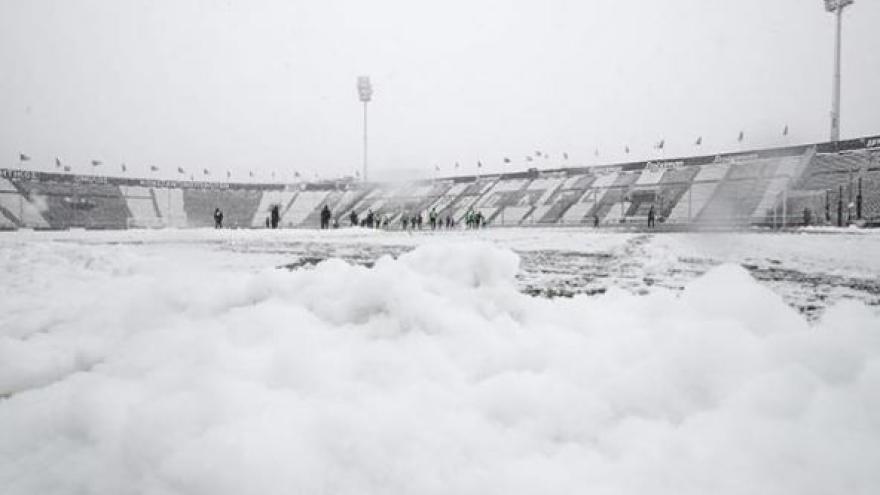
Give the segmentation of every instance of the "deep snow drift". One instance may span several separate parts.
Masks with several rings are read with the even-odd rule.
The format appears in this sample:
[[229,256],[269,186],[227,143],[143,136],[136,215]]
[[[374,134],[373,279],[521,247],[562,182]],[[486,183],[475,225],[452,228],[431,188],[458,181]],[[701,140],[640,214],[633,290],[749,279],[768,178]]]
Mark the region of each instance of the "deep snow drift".
[[[552,299],[531,297],[518,290],[519,256],[504,245],[522,248],[513,238],[493,243],[462,238],[418,240],[413,251],[382,257],[370,268],[332,259],[303,270],[275,270],[280,258],[251,234],[238,234],[245,255],[187,245],[187,237],[223,234],[166,233],[153,244],[114,244],[130,234],[87,234],[76,243],[19,236],[0,241],[0,457],[0,492],[6,494],[97,493],[214,494],[329,493],[340,494],[711,493],[870,494],[880,490],[880,320],[877,309],[853,300],[837,300],[813,324],[737,264],[713,265],[679,291],[657,288],[642,296],[611,286],[603,295]],[[681,237],[658,242],[658,249],[683,250]]]

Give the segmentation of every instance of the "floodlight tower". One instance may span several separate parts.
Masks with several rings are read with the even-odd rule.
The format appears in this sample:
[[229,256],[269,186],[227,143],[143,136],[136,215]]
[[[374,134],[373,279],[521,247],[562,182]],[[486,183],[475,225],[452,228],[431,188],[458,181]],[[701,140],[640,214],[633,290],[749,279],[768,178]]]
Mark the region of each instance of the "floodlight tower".
[[824,0],[826,11],[834,13],[836,17],[835,49],[834,60],[833,94],[832,101],[830,140],[836,143],[840,138],[840,91],[841,69],[841,40],[842,16],[844,8],[854,3],[854,0]]
[[372,93],[372,89],[369,76],[359,76],[357,82],[357,87],[360,101],[363,102],[364,115],[363,134],[363,181],[366,182],[368,177],[367,172],[367,150],[368,146],[367,141],[367,103],[371,101]]

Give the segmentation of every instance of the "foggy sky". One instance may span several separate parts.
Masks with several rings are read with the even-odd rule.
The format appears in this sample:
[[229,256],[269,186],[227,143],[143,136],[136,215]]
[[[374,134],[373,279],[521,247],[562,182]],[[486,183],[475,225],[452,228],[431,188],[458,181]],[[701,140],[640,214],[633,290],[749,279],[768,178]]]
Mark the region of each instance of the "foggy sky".
[[[308,178],[352,174],[361,167],[362,112],[355,86],[357,75],[371,75],[375,95],[370,107],[370,167],[376,178],[408,169],[430,176],[437,164],[443,174],[475,172],[478,159],[484,163],[483,171],[502,171],[502,157],[514,159],[506,170],[610,163],[828,140],[834,19],[817,0],[543,0],[539,1],[451,0],[425,2],[413,0],[218,1],[200,0],[1,0],[0,7],[0,167],[17,167],[20,151],[33,157],[26,167],[51,171],[56,155],[79,172],[93,172],[89,160],[103,160],[99,173],[118,175],[123,161],[133,176],[177,177],[177,166],[196,172],[207,167],[217,179],[231,169],[234,179],[246,179],[248,169],[256,172],[257,180],[290,178],[295,170]],[[880,133],[880,33],[880,1],[857,0],[844,19],[842,138]],[[552,158],[527,164],[522,158],[540,149]],[[662,153],[651,146],[662,138],[667,144]],[[739,130],[745,131],[745,144],[736,143]],[[702,148],[692,145],[702,135]],[[790,136],[780,135],[788,123]]]

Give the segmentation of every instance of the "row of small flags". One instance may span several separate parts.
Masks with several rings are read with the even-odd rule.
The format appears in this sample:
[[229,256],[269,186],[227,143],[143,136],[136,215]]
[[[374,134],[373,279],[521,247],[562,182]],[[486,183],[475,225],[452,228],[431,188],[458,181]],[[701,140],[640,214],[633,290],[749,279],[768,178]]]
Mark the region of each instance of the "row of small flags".
[[[63,164],[61,158],[55,157],[55,168],[64,170],[66,172],[71,172],[71,167]],[[31,157],[24,153],[19,153],[19,161],[24,162],[31,161]],[[98,167],[103,165],[102,160],[91,160],[92,167]],[[154,165],[150,165],[148,169],[152,172],[157,172],[161,169]],[[203,171],[203,175],[207,176],[211,175],[210,169],[204,168]],[[123,162],[120,166],[122,171],[123,172],[127,172],[127,165]],[[178,167],[177,172],[181,174],[186,174],[186,170],[182,167]],[[298,171],[293,173],[295,178],[300,178],[301,175]],[[254,171],[249,171],[248,173],[251,178],[255,177]],[[226,175],[227,178],[231,178],[231,171],[227,170]],[[273,179],[275,178],[275,173],[274,171],[270,173]],[[359,176],[359,172],[355,174]]]
[[[546,159],[551,158],[548,153],[537,150],[533,153],[535,157],[542,157]],[[665,139],[661,139],[659,142],[655,143],[653,147],[656,149],[661,150],[665,149]],[[745,136],[744,131],[740,131],[736,140],[740,143],[744,142]],[[698,136],[694,142],[694,146],[701,146],[703,142],[702,136]],[[789,126],[785,125],[782,132],[783,137],[789,135]],[[503,163],[507,164],[512,163],[512,160],[508,157],[503,157]],[[527,155],[524,159],[528,162],[532,162],[534,159],[532,155]],[[631,151],[629,146],[625,144],[624,151],[627,155]],[[567,152],[563,152],[562,156],[564,160],[568,160],[569,157]],[[460,168],[460,162],[455,162],[454,166],[455,170]],[[599,150],[597,147],[594,151],[594,156],[599,156]],[[482,162],[477,160],[477,168],[482,168]],[[435,171],[440,171],[440,166],[435,164]]]
[[[62,169],[66,172],[71,171],[71,166],[63,165],[60,158],[55,157],[55,168]],[[549,159],[550,154],[536,149],[534,156]],[[654,145],[655,149],[663,150],[665,147],[665,139],[662,139]],[[24,153],[19,153],[19,160],[22,162],[30,161],[31,157]],[[96,167],[103,165],[103,161],[94,159],[96,160],[91,160],[91,166]],[[745,140],[745,133],[741,130],[738,135],[737,141],[741,143]],[[701,135],[694,142],[694,146],[701,146],[703,140]],[[785,136],[789,135],[789,126],[785,125],[781,135]],[[149,168],[151,172],[158,172],[160,168],[151,164]],[[508,164],[513,162],[509,157],[503,157],[503,163]],[[531,155],[527,155],[524,160],[531,163],[534,159]],[[125,163],[121,163],[121,168],[122,172],[127,172],[127,167]],[[209,169],[204,168],[202,173],[206,176],[211,175]],[[623,151],[627,154],[630,154],[630,147],[626,144]],[[186,173],[183,167],[178,167],[177,170],[181,175]],[[563,152],[562,156],[564,160],[568,160],[569,157],[567,152]],[[477,161],[476,167],[481,169],[483,165],[481,161]],[[294,172],[294,178],[301,178],[300,172]],[[460,169],[460,163],[455,161],[454,168]],[[254,172],[249,170],[248,174],[251,178],[255,177]],[[595,156],[599,157],[599,150],[597,147],[594,151]],[[227,178],[231,178],[231,172],[227,170],[226,174]],[[440,171],[440,165],[435,165],[435,171]],[[355,176],[359,178],[361,174],[356,171]],[[274,170],[271,174],[273,179],[275,178]]]

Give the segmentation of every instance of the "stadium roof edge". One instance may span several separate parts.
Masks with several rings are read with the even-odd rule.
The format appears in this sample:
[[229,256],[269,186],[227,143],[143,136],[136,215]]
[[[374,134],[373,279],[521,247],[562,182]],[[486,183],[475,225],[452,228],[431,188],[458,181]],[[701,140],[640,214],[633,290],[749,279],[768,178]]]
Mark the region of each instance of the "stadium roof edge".
[[[809,143],[706,155],[666,158],[651,160],[617,163],[589,166],[566,167],[551,169],[530,169],[514,172],[481,174],[420,179],[412,182],[428,184],[438,181],[470,182],[483,178],[521,178],[562,173],[569,174],[582,174],[594,171],[631,171],[640,170],[652,164],[664,164],[677,163],[685,166],[700,165],[743,157],[766,158],[797,155],[814,146],[819,153],[828,153],[880,148],[880,134],[834,142]],[[97,184],[101,183],[126,186],[157,187],[173,187],[185,189],[204,189],[315,190],[339,189],[344,186],[365,184],[346,179],[293,183],[257,183],[215,182],[116,177],[69,173],[33,171],[20,169],[0,168],[0,177],[12,179],[36,179]],[[366,184],[376,185],[382,182],[371,182]]]

